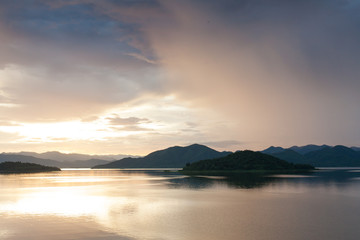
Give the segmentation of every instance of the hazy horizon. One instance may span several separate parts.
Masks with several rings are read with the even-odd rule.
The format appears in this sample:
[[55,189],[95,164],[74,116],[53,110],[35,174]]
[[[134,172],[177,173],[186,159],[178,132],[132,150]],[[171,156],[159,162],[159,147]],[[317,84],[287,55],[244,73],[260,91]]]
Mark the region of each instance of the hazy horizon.
[[145,155],[153,151],[177,145],[184,146],[194,143],[204,144],[219,151],[244,149],[261,150],[271,146],[287,147],[314,144],[360,146],[359,76],[360,48],[360,2],[352,0],[286,1],[282,0],[170,1],[161,0],[135,1],[56,0],[14,1],[0,1],[0,152],[32,151],[37,152],[58,151],[68,153],[97,154],[124,154]]

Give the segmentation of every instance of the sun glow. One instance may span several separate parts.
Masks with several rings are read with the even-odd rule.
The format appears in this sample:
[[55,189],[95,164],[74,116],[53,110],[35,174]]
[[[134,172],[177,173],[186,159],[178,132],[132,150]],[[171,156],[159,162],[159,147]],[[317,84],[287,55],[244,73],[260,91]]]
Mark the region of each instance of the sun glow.
[[[147,97],[141,98],[138,102],[109,109],[101,114],[86,116],[68,121],[54,122],[30,122],[9,120],[5,119],[0,122],[0,133],[8,138],[3,143],[8,145],[9,149],[14,152],[21,151],[31,151],[42,152],[49,151],[72,152],[91,154],[119,154],[117,153],[145,155],[154,149],[154,137],[159,145],[155,147],[158,148],[171,144],[178,144],[184,136],[189,137],[196,133],[197,139],[200,135],[201,129],[204,124],[195,124],[198,115],[205,116],[209,116],[207,121],[215,121],[217,118],[214,114],[198,108],[193,108],[187,104],[180,104],[177,100],[176,96],[170,95],[166,96],[160,96],[154,99]],[[140,145],[145,145],[145,148],[140,149],[133,146]],[[166,145],[159,139],[162,137],[166,138]],[[172,139],[174,143],[168,143],[169,139]]]
[[[192,110],[185,106],[179,106],[173,103],[174,96],[168,96],[151,103],[148,102],[137,106],[124,108],[112,109],[100,116],[93,117],[88,121],[77,120],[60,122],[38,122],[34,123],[16,122],[10,125],[0,125],[0,131],[11,133],[15,133],[22,137],[15,142],[52,142],[80,140],[97,141],[115,137],[123,137],[142,134],[151,131],[173,131],[179,128],[183,128],[183,123],[190,121],[190,117],[193,116]],[[117,118],[126,121],[123,123],[114,123],[110,121]],[[129,119],[136,119],[132,122],[126,122]]]
[[52,139],[56,140],[58,138],[83,139],[97,138],[101,137],[101,132],[96,131],[98,126],[90,123],[70,122],[61,122],[59,123],[33,124],[24,125],[24,126],[21,132],[24,136],[36,138],[47,139]]
[[[73,121],[69,122],[41,123],[22,124],[18,126],[6,126],[0,127],[0,130],[11,133],[18,133],[22,137],[15,142],[52,142],[75,141],[79,140],[100,141],[112,137],[123,137],[138,134],[142,132],[136,129],[132,130],[122,126],[117,127],[109,126],[102,121],[90,122]],[[141,127],[145,130],[157,127],[157,125],[150,123],[143,123],[138,126],[141,131]]]

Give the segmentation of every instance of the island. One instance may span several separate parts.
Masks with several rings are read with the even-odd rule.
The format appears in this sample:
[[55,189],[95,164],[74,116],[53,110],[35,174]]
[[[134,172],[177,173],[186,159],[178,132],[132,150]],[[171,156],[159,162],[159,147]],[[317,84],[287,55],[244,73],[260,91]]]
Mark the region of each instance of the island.
[[285,161],[270,155],[252,151],[248,150],[243,151],[239,151],[230,154],[224,157],[217,158],[213,159],[203,160],[192,163],[189,163],[180,171],[185,173],[188,172],[238,172],[257,172],[255,171],[264,172],[270,171],[273,172],[299,172],[315,170],[315,169],[312,165],[304,164],[296,164]]
[[41,165],[32,163],[14,162],[2,162],[4,163],[0,163],[0,173],[33,173],[46,172],[57,171],[61,171],[61,169],[56,167],[52,167],[46,166]]

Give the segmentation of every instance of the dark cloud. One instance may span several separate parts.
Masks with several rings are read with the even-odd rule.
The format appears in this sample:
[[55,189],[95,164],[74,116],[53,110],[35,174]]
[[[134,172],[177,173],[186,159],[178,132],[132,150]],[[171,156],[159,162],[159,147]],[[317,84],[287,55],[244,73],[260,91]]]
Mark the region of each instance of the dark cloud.
[[[17,108],[2,108],[2,114],[19,121],[55,121],[82,118],[96,114],[100,114],[109,108],[132,100],[144,94],[153,93],[161,94],[164,89],[159,69],[155,64],[155,58],[145,49],[149,49],[145,42],[138,39],[144,39],[137,23],[126,21],[121,21],[110,14],[111,6],[121,7],[111,1],[105,1],[101,4],[97,1],[22,1],[21,3],[12,1],[0,1],[0,42],[0,77],[2,82],[0,86],[0,101],[11,104],[17,104]],[[131,8],[133,4],[123,4],[124,7]],[[134,42],[142,42],[142,47]],[[139,3],[136,8],[145,6]]]
[[21,1],[21,3],[12,1],[2,1],[0,5],[2,10],[0,14],[2,35],[6,35],[8,42],[2,41],[3,53],[0,62],[16,64],[41,64],[54,62],[54,67],[58,67],[67,62],[78,64],[110,66],[144,67],[148,62],[129,56],[128,53],[133,53],[138,55],[147,54],[144,59],[152,59],[149,48],[141,31],[141,26],[133,21],[126,21],[127,17],[118,18],[114,13],[118,9],[124,9],[133,10],[127,12],[134,14],[135,9],[145,9],[150,4],[140,3],[125,3],[120,4],[112,1]]
[[205,107],[215,109],[224,114],[224,118],[239,122],[234,130],[241,139],[261,144],[277,142],[281,145],[312,142],[350,143],[360,141],[353,133],[353,129],[358,129],[360,114],[357,104],[360,100],[358,92],[360,88],[359,71],[357,64],[360,60],[360,27],[360,7],[355,1],[254,1],[181,1],[163,2],[171,13],[167,24],[148,27],[153,46],[159,58],[159,62],[169,71],[169,77],[180,95],[185,99],[191,99]]
[[[200,32],[192,36],[186,36],[187,40],[195,42],[200,35],[207,36],[208,31],[217,32],[221,35],[215,37],[220,45],[227,44],[226,35],[239,43],[233,46],[235,52],[248,48],[252,51],[259,47],[259,51],[254,53],[262,57],[269,57],[263,61],[272,61],[275,56],[298,66],[293,66],[312,75],[312,79],[301,79],[305,82],[308,81],[321,83],[336,82],[358,83],[359,70],[357,63],[360,59],[360,48],[357,44],[360,40],[360,5],[357,1],[325,0],[313,1],[309,0],[301,1],[293,1],[277,0],[273,1],[259,0],[247,0],[233,1],[202,1],[168,4],[169,8],[173,10],[179,18],[187,14],[183,11],[191,8],[187,22],[177,22],[177,24],[193,24]],[[183,26],[190,32],[192,27],[188,26]],[[205,39],[204,48],[209,47]],[[268,48],[272,48],[272,52],[267,52]],[[222,40],[221,33],[226,34]],[[174,8],[178,6],[179,12]],[[226,30],[232,30],[231,34]]]
[[130,34],[134,34],[135,29],[131,25],[115,21],[105,15],[98,15],[90,5],[75,5],[65,6],[61,8],[51,8],[45,4],[40,3],[36,4],[25,0],[23,4],[20,8],[18,3],[14,3],[3,6],[6,10],[1,15],[3,29],[5,29],[11,36],[11,41],[7,47],[10,57],[2,55],[6,63],[21,64],[26,64],[43,63],[44,60],[48,65],[53,60],[55,65],[62,61],[66,61],[77,60],[78,63],[95,64],[103,63],[108,64],[112,61],[118,60],[119,61],[124,53],[136,50],[125,42],[119,40]]

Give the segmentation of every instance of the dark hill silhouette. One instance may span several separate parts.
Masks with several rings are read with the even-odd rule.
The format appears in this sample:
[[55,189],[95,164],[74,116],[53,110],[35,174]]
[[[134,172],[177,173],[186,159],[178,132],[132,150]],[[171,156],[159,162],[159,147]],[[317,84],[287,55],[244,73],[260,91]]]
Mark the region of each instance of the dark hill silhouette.
[[306,157],[293,150],[289,149],[284,149],[283,151],[270,154],[271,155],[280,159],[294,163],[304,163],[308,164],[307,159]]
[[294,146],[289,148],[289,149],[294,151],[298,153],[303,155],[304,154],[314,151],[317,151],[330,146],[325,145],[320,145],[308,144],[310,145],[302,146]]
[[310,164],[316,167],[360,167],[360,151],[355,151],[353,147],[351,148],[339,145],[333,147],[325,145],[320,146],[314,145],[308,145],[301,147],[292,147],[279,152],[273,153],[268,153],[271,155],[279,158],[293,163],[297,163]]
[[360,151],[360,147],[351,147],[352,150],[356,151]]
[[353,167],[360,166],[360,152],[355,151],[350,148],[343,146],[337,145],[339,146],[331,147],[327,147],[317,151],[310,152],[304,155],[308,160],[310,162],[315,164],[319,166],[333,167],[344,166],[349,167]]
[[272,154],[284,151],[285,149],[281,147],[276,147],[272,146],[260,152],[267,154]]
[[182,168],[188,163],[194,162],[199,160],[215,158],[227,155],[231,152],[219,152],[206,146],[197,144],[194,144],[189,146],[185,147],[174,146],[166,149],[153,152],[142,158],[126,158],[103,165],[98,165],[92,168]]
[[315,168],[309,165],[299,164],[293,164],[270,155],[265,154],[248,150],[243,151],[238,151],[227,156],[214,159],[204,160],[192,163],[183,168],[183,171],[248,171],[253,170],[266,171],[283,171],[306,170],[311,170]]

